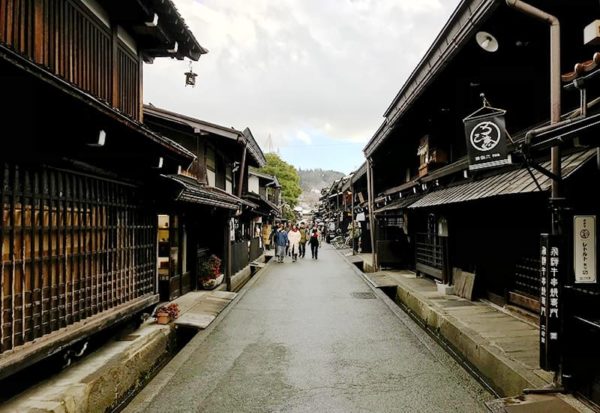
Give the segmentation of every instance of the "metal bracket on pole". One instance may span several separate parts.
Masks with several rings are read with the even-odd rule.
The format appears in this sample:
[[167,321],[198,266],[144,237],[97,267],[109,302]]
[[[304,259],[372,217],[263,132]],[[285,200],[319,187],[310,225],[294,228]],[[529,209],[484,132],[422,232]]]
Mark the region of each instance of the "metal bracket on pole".
[[560,182],[562,181],[562,178],[536,163],[530,162],[531,161],[526,161],[526,166],[532,168],[546,176],[555,181]]

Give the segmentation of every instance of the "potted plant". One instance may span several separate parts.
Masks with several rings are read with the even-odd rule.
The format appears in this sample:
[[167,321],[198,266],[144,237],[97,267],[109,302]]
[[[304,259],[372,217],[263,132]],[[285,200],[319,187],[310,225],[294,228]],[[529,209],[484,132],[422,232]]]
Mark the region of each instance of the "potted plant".
[[178,318],[179,314],[179,307],[177,303],[169,303],[171,304],[161,306],[156,309],[154,317],[156,318],[158,324],[168,324],[172,320]]
[[222,260],[215,255],[213,253],[208,259],[200,264],[199,271],[200,272],[199,276],[201,285],[205,289],[213,289],[222,283],[223,279],[223,275],[221,272],[221,266]]

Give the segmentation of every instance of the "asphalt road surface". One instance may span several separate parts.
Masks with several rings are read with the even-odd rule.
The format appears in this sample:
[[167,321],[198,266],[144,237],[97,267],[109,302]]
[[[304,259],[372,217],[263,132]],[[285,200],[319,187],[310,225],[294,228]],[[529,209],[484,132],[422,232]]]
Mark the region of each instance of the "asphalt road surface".
[[419,412],[486,412],[483,402],[493,397],[406,315],[399,310],[393,311],[366,283],[338,252],[326,244],[321,249],[318,261],[311,259],[309,250],[307,257],[292,264],[290,257],[282,264],[271,262],[254,278],[240,295],[209,329],[198,334],[153,380],[128,406],[127,412]]

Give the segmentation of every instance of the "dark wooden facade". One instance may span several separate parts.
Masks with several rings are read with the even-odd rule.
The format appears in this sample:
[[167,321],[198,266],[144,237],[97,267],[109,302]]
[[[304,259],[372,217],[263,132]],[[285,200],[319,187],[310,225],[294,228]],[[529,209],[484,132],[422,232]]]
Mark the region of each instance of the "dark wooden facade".
[[20,165],[4,163],[0,172],[0,198],[3,209],[3,217],[0,228],[1,284],[1,352],[13,349],[25,343],[120,305],[154,293],[155,289],[155,263],[154,216],[141,202],[134,186],[51,168],[24,167]]
[[[179,214],[182,223],[187,229],[187,251],[204,251],[200,259],[188,252],[189,284],[191,289],[199,285],[197,268],[200,260],[206,259],[208,255],[215,254],[222,260],[222,269],[228,282],[228,288],[232,286],[230,277],[248,266],[251,257],[262,251],[250,242],[253,218],[257,216],[256,209],[260,206],[237,196],[246,193],[248,186],[248,172],[250,166],[259,167],[264,165],[264,156],[248,128],[242,132],[234,129],[214,124],[188,116],[152,106],[145,106],[144,111],[145,122],[154,129],[175,141],[195,154],[196,159],[192,167],[176,180],[185,182],[188,191],[193,192],[196,196],[177,196],[174,204],[163,206],[161,210]],[[171,271],[161,281],[163,297],[173,298],[184,291],[186,273],[181,271]]]
[[108,26],[79,1],[69,0],[0,0],[0,41],[25,56],[83,90],[105,101],[135,119],[141,119],[141,104],[142,58],[138,52],[131,49],[120,36],[117,28]]
[[[10,103],[6,107],[0,129],[4,147],[0,155],[0,380],[40,360],[64,350],[96,333],[134,316],[158,301],[157,256],[157,218],[159,193],[154,192],[159,173],[172,173],[191,164],[195,155],[141,125],[142,62],[161,56],[197,59],[205,50],[200,47],[170,2],[133,2],[114,9],[109,1],[41,0],[0,0],[0,89],[8,92]],[[149,28],[139,30],[153,14],[172,16]],[[181,44],[178,52],[170,51],[175,40]],[[161,170],[153,169],[161,158],[165,158]]]
[[[528,4],[554,16],[560,21],[560,63],[566,84],[560,91],[560,103],[551,100],[550,82],[559,81],[560,69],[550,78],[548,25],[536,25],[533,17],[494,0],[464,0],[458,7],[384,114],[386,119],[363,151],[374,168],[372,200],[381,202],[380,208],[411,195],[418,199],[400,209],[409,222],[410,236],[415,246],[415,268],[424,274],[451,282],[451,268],[460,268],[475,273],[475,296],[489,298],[497,304],[519,306],[545,318],[540,301],[542,278],[540,251],[541,233],[552,233],[561,239],[560,276],[556,289],[543,298],[560,313],[561,330],[551,340],[561,340],[559,376],[567,389],[579,391],[596,403],[600,402],[597,348],[600,338],[599,283],[576,283],[573,261],[573,218],[577,214],[598,216],[598,202],[590,194],[598,183],[598,105],[597,60],[592,60],[593,44],[582,41],[583,29],[600,16],[600,6],[594,2],[561,0],[553,2],[527,0]],[[513,166],[484,170],[469,167],[463,119],[482,106],[482,92],[490,105],[506,110],[506,130],[512,136],[507,148],[513,155]],[[560,146],[562,153],[554,159],[562,168],[558,194],[551,195],[552,180],[534,169],[526,170],[532,165],[550,170],[550,146]],[[478,32],[489,32],[496,38],[500,47],[493,52],[480,46],[475,38]],[[557,109],[565,124],[536,131],[540,126],[549,124],[551,107]],[[595,72],[575,83],[574,78]],[[586,88],[587,98],[577,91]],[[566,75],[575,64],[575,71]]]

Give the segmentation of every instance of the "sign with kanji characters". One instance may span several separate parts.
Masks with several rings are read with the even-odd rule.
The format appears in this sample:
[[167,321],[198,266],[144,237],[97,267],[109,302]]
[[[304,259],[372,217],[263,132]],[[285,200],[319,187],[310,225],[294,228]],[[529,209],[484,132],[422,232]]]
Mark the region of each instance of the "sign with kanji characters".
[[597,283],[596,252],[596,216],[590,215],[581,215],[579,216],[574,216],[574,231],[573,235],[574,239],[574,261],[575,283],[583,284],[584,283]]
[[[465,127],[466,140],[469,159],[469,169],[474,170],[500,166],[511,163],[511,158],[509,154],[506,141],[507,137],[505,129],[504,110],[488,107],[484,107],[463,120]],[[478,112],[485,110],[486,114],[481,116]]]
[[562,248],[557,237],[549,234],[541,234],[540,261],[540,367],[545,370],[554,370],[558,369],[559,357],[560,321],[561,311],[561,266],[562,268],[561,258]]

